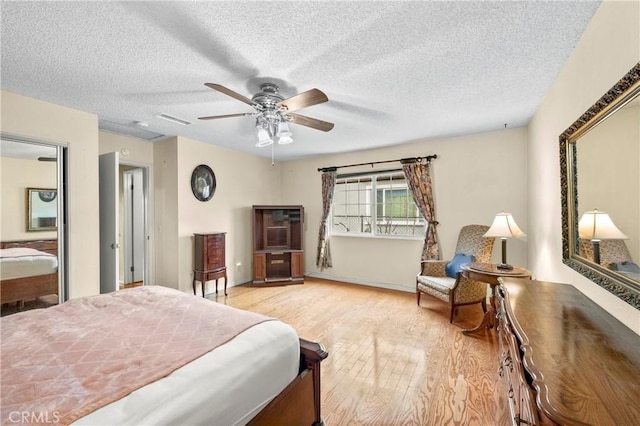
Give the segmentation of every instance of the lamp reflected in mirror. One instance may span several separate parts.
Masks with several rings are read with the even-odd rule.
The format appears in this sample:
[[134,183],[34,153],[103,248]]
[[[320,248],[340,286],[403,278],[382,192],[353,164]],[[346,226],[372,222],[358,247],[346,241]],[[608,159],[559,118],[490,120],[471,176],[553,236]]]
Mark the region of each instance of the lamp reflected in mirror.
[[595,209],[584,213],[579,221],[578,226],[579,238],[592,241],[594,262],[600,265],[600,242],[603,240],[622,240],[630,238],[617,228],[607,213]]
[[497,265],[497,269],[508,270],[512,270],[513,266],[507,263],[507,238],[516,237],[523,237],[527,235],[518,227],[511,213],[507,213],[503,212],[497,214],[489,230],[484,235],[484,237],[491,238],[500,238],[501,242],[502,254],[501,263]]

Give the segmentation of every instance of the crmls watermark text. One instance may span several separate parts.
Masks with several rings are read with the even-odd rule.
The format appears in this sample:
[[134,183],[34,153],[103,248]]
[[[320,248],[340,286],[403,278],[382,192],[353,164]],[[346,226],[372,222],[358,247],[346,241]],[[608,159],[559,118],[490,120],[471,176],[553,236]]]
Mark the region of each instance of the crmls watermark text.
[[45,424],[52,423],[58,423],[60,419],[58,411],[53,411],[52,413],[46,412],[17,411],[16,411],[12,411],[9,415],[9,423],[21,423],[25,424],[38,423],[40,424],[45,423]]

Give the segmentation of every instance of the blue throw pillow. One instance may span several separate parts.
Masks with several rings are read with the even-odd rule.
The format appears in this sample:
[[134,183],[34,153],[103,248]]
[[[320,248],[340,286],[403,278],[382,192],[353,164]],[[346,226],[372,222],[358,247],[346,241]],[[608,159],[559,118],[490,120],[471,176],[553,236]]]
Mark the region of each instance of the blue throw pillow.
[[458,252],[450,262],[446,264],[445,269],[446,275],[452,278],[456,278],[459,271],[461,271],[461,266],[465,264],[470,263],[474,261],[474,255],[466,255]]

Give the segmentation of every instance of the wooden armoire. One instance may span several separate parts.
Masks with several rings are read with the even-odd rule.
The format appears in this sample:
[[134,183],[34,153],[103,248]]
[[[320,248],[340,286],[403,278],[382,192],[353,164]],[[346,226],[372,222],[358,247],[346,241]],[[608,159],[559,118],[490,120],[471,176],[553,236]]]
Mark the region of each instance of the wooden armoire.
[[253,211],[253,284],[262,285],[280,285],[304,282],[303,235],[304,208],[300,205],[255,205]]

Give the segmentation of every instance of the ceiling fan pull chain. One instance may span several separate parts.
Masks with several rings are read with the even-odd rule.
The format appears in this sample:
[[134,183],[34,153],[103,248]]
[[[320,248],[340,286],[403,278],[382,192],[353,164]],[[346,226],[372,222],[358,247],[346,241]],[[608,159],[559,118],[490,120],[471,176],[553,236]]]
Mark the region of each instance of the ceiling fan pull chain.
[[274,157],[274,145],[276,145],[272,143],[271,146],[271,154],[272,164],[271,164],[273,168],[275,166]]

